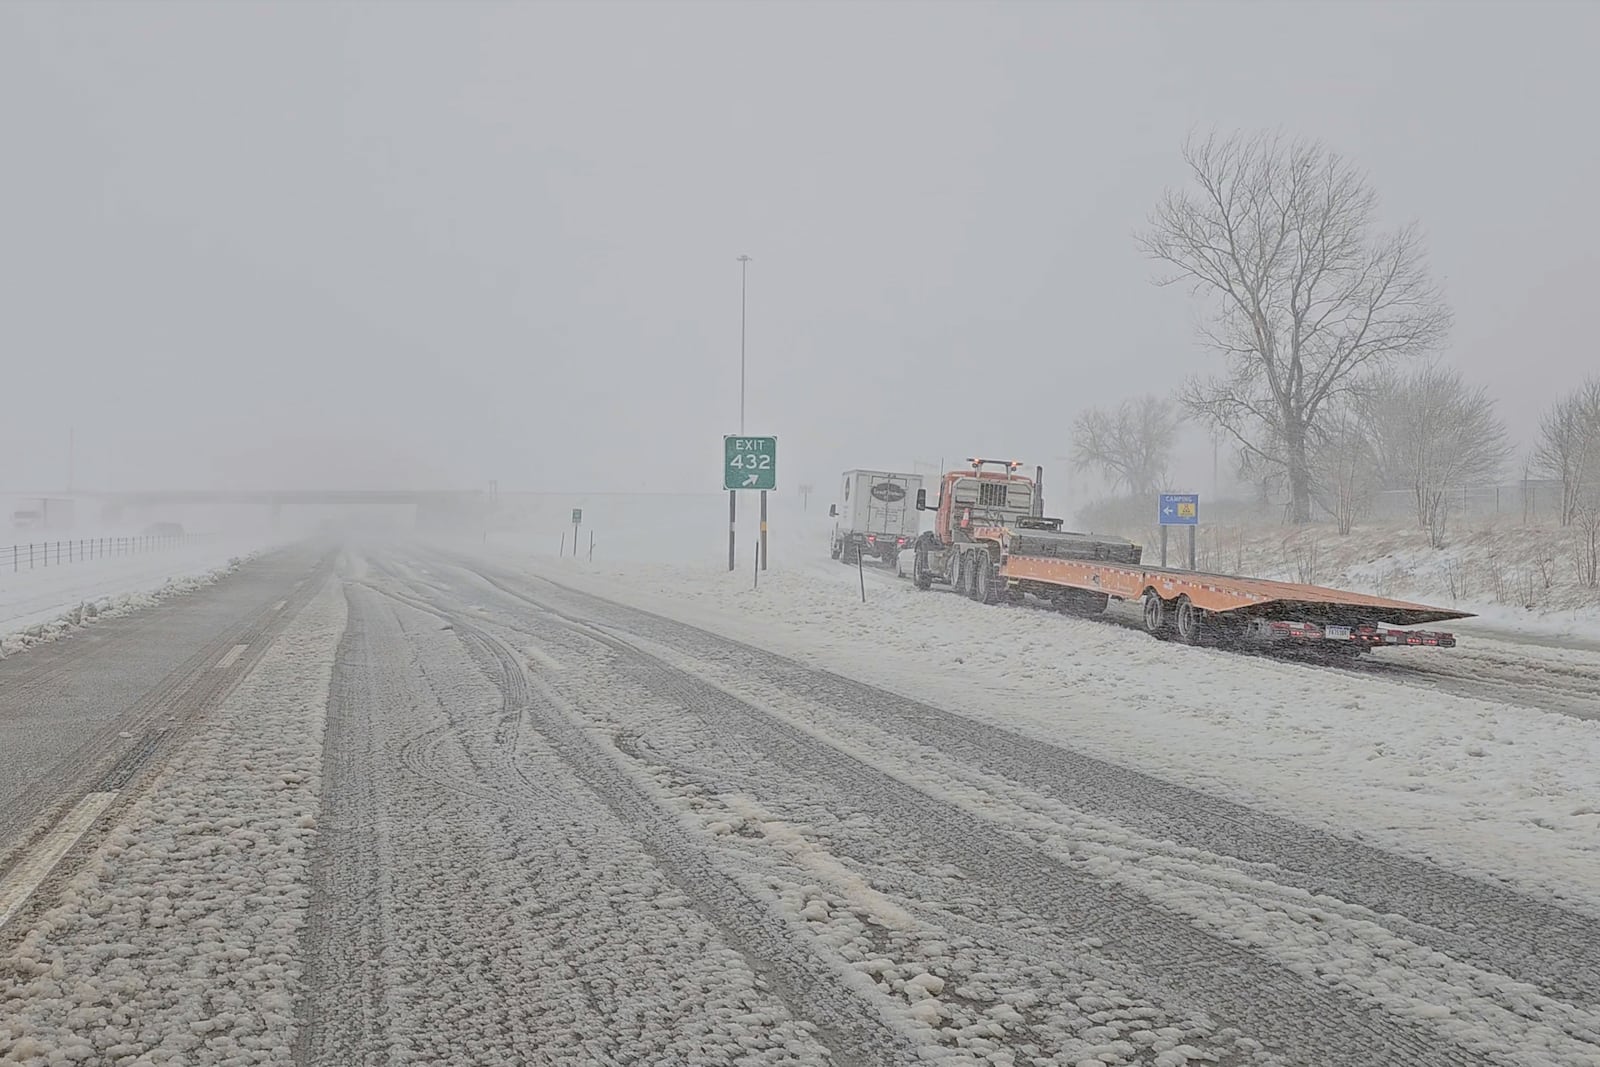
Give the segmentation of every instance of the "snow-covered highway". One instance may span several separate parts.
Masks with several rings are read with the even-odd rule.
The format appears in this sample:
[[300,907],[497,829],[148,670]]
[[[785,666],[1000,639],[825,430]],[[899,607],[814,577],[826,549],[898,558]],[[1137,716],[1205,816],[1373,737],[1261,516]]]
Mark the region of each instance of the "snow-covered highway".
[[[390,1063],[1281,1064],[1600,1064],[1600,869],[1592,791],[1596,722],[1401,684],[1385,675],[1164,646],[1122,629],[878,583],[865,606],[845,596],[844,568],[775,572],[765,586],[652,566],[582,567],[474,547],[349,547],[265,556],[209,589],[0,663],[0,738],[23,757],[0,766],[0,902],[59,844],[75,810],[87,827],[0,924],[0,1062],[366,1064]],[[55,688],[47,664],[71,653],[76,671],[130,672],[111,698]],[[1550,655],[1553,663],[1590,686],[1589,660]]]

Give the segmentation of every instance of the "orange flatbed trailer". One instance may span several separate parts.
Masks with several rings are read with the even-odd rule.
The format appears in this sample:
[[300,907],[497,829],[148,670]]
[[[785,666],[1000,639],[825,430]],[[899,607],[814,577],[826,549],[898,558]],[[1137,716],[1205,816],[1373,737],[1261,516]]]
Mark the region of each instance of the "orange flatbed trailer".
[[1040,586],[1061,587],[1101,593],[1127,601],[1142,601],[1151,590],[1163,601],[1181,605],[1183,599],[1222,625],[1234,620],[1240,636],[1301,642],[1340,640],[1366,646],[1399,645],[1454,647],[1453,634],[1391,629],[1470,617],[1472,613],[1312,585],[1142,566],[1129,566],[1100,562],[1003,555],[999,574],[1025,591],[1037,591]]
[[[1455,646],[1453,634],[1400,628],[1469,617],[1473,613],[1306,584],[1181,570],[1142,564],[1142,547],[1124,539],[1063,531],[1059,520],[1043,518],[1038,484],[1016,473],[1019,462],[974,459],[972,473],[950,472],[944,476],[937,508],[928,508],[919,492],[919,510],[937,510],[935,529],[918,538],[913,578],[920,589],[941,581],[985,603],[1037,595],[1074,614],[1097,615],[1111,598],[1140,602],[1145,628],[1153,634],[1190,643],[1305,645],[1357,652],[1384,646]],[[1003,473],[984,470],[985,465],[1003,466]]]
[[1313,615],[1335,622],[1368,622],[1407,626],[1471,617],[1471,613],[1305,584],[1141,566],[1133,567],[1088,561],[1002,555],[1001,574],[1010,581],[1030,581],[1103,592],[1125,600],[1137,600],[1152,588],[1164,599],[1173,600],[1184,595],[1202,611],[1249,616]]

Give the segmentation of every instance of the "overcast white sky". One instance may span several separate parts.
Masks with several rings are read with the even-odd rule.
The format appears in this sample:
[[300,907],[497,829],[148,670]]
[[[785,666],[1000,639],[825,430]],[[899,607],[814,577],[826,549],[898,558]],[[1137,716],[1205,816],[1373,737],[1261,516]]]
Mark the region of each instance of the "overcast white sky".
[[748,430],[780,434],[785,488],[854,466],[894,466],[984,452],[1060,466],[1078,409],[1169,386],[1213,360],[1192,339],[1193,304],[1181,291],[1155,288],[1132,239],[1164,185],[1182,180],[1178,145],[1192,127],[1273,127],[1323,139],[1367,168],[1392,220],[1421,219],[1457,317],[1448,359],[1496,392],[1515,435],[1525,441],[1551,396],[1600,366],[1590,317],[1600,282],[1598,4],[585,4],[3,4],[0,18],[0,489],[51,488],[65,483],[67,427],[76,427],[79,487],[346,486],[716,489],[723,433],[738,429],[739,253],[750,253]]

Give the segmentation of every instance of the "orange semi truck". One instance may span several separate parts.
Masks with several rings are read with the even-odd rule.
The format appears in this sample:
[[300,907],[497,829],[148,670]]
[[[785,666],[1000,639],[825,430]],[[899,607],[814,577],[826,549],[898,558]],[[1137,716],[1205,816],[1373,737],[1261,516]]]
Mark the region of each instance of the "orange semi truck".
[[925,489],[917,493],[917,509],[936,513],[934,530],[921,534],[914,546],[913,581],[920,590],[942,582],[986,604],[1037,596],[1070,614],[1091,615],[1104,611],[1112,598],[1139,603],[1145,628],[1154,635],[1193,644],[1309,646],[1353,655],[1380,646],[1455,646],[1452,634],[1400,628],[1468,617],[1470,613],[1309,585],[1145,566],[1141,546],[1125,539],[1062,530],[1062,520],[1043,516],[1041,467],[1033,480],[1020,473],[1018,461],[972,459],[970,471],[950,471],[942,477],[938,500],[930,507]]

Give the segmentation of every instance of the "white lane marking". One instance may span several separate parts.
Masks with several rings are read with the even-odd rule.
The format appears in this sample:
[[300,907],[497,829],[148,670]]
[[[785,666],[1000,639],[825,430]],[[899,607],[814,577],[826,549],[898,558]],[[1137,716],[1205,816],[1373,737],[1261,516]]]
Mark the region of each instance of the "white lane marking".
[[221,670],[229,668],[249,646],[246,644],[237,644],[231,648],[229,652],[217,663],[214,669]]
[[86,795],[0,882],[0,928],[4,925],[24,904],[62,858],[118,794],[114,792],[97,792]]
[[273,608],[273,611],[279,611],[283,610],[287,602],[285,599],[276,603]]

